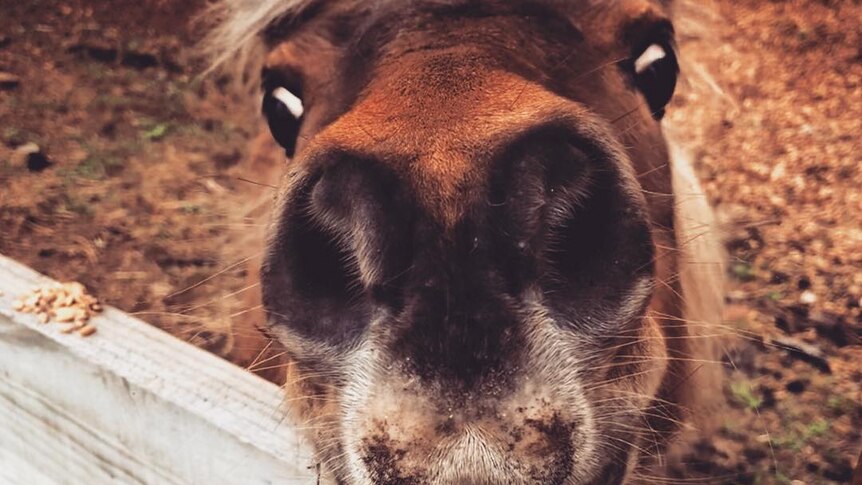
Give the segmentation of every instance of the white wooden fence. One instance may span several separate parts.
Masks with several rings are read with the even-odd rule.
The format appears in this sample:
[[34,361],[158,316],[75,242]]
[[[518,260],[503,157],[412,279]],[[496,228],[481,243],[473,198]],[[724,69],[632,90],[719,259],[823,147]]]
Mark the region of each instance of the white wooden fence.
[[16,313],[10,308],[15,297],[51,280],[7,258],[0,256],[0,453],[0,484],[21,485],[61,484],[78,485],[119,484],[239,484],[244,485],[313,484],[320,483],[309,451],[285,417],[282,393],[277,386],[110,307],[92,321],[99,331],[91,337],[60,333],[60,325],[39,323],[34,315]]

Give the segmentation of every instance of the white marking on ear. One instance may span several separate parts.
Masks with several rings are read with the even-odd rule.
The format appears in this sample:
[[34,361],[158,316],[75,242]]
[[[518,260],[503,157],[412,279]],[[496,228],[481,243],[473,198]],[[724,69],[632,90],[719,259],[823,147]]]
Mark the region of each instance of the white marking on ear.
[[302,100],[282,86],[273,90],[272,95],[275,99],[279,100],[290,112],[292,115],[298,119],[303,115],[304,111]]
[[651,44],[635,61],[635,72],[639,74],[646,70],[651,65],[655,62],[666,57],[667,54],[664,48],[657,44]]

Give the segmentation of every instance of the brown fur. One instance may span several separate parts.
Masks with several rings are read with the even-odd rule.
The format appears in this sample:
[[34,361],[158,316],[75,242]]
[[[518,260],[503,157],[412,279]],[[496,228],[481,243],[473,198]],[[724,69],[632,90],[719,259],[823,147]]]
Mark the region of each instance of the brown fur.
[[[269,238],[270,256],[282,239],[282,217],[297,210],[293,201],[308,178],[329,166],[320,161],[340,152],[377,161],[439,226],[441,240],[455,240],[458,228],[481,201],[501,150],[529,130],[552,120],[592,141],[618,163],[619,190],[648,215],[652,243],[655,287],[636,330],[622,337],[595,364],[595,375],[575,386],[587,401],[620,403],[620,409],[638,410],[642,419],[612,418],[558,405],[570,382],[554,382],[557,362],[544,362],[534,371],[543,385],[523,389],[526,370],[512,371],[516,377],[482,377],[483,390],[509,386],[516,390],[487,394],[467,408],[446,411],[439,406],[459,401],[420,383],[408,368],[389,371],[386,378],[357,377],[357,373],[377,375],[379,366],[400,361],[391,355],[370,357],[363,345],[385,353],[395,345],[397,329],[369,326],[364,344],[345,352],[295,332],[279,313],[270,309],[271,330],[285,348],[267,349],[269,358],[283,360],[292,413],[307,429],[323,463],[344,483],[552,483],[621,483],[638,467],[666,450],[666,444],[699,405],[696,398],[714,379],[715,352],[703,337],[720,316],[722,261],[708,206],[686,160],[669,155],[659,123],[653,122],[650,111],[616,71],[605,72],[607,60],[630,56],[626,30],[634,20],[648,24],[665,18],[664,5],[646,0],[628,0],[608,3],[576,2],[557,11],[581,30],[589,46],[571,60],[571,50],[519,32],[530,24],[502,3],[489,1],[487,8],[503,15],[445,22],[406,20],[402,31],[375,47],[373,67],[354,80],[362,85],[349,86],[336,66],[358,62],[342,58],[344,46],[326,33],[341,15],[369,13],[351,1],[316,7],[311,3],[269,11],[251,24],[269,28],[286,12],[314,12],[273,41],[264,63],[268,69],[301,71],[308,113],[299,136],[298,154],[284,174]],[[530,293],[531,312],[523,317],[527,365],[548,352],[544,344],[571,351],[584,343],[550,329],[543,295]],[[374,239],[327,212],[320,212],[321,224],[343,229],[340,238],[350,242],[360,284],[369,288],[377,284],[382,270],[374,259]],[[615,419],[641,429],[625,438],[638,452],[621,454],[617,463],[590,464],[602,454],[584,452],[592,446],[608,446],[604,454],[617,456],[615,443],[596,444],[586,430],[591,419]],[[478,455],[470,441],[474,429],[483,429],[480,439],[509,446],[502,455]],[[265,345],[266,335],[246,326],[249,348]],[[265,154],[256,158],[255,172],[271,174]],[[528,51],[524,56],[506,54],[505,45],[518,45]],[[435,468],[428,468],[428,456],[434,457]]]

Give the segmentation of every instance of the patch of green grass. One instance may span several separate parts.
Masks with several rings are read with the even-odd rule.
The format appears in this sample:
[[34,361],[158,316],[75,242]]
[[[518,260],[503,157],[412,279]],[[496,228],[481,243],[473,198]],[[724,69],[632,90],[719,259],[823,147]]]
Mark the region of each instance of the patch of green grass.
[[764,480],[762,472],[758,471],[754,474],[752,485],[762,485],[764,482]]
[[122,159],[108,154],[95,153],[92,154],[77,166],[73,171],[73,175],[89,179],[97,180],[105,178],[115,168],[122,166]]
[[723,431],[730,433],[734,433],[738,431],[738,424],[736,421],[730,420],[728,419],[723,422],[721,427]]
[[20,139],[22,134],[20,129],[16,127],[12,126],[8,126],[3,128],[2,137],[4,143],[8,143],[13,140]]
[[753,268],[750,264],[743,262],[736,262],[731,266],[730,270],[732,276],[741,281],[752,281],[756,278],[756,274]]
[[795,451],[801,450],[807,442],[813,439],[823,437],[827,435],[831,426],[827,420],[820,418],[804,426],[798,426],[788,432],[777,437],[773,440],[773,444],[777,447]]
[[804,432],[804,436],[806,440],[812,438],[816,438],[824,436],[827,434],[830,428],[830,423],[826,420],[822,418],[819,418],[807,426]]
[[797,452],[801,450],[805,444],[798,433],[790,433],[778,436],[773,439],[773,445],[777,448],[789,450],[795,452]]
[[843,396],[829,396],[829,398],[826,402],[826,406],[834,413],[839,415],[846,414],[847,410],[847,399]]
[[784,293],[780,291],[770,291],[766,296],[769,300],[776,301],[780,301],[783,297],[784,299]]
[[840,395],[834,395],[829,397],[827,401],[827,407],[833,412],[839,415],[843,415],[848,413],[853,410],[853,402],[849,399],[844,396]]
[[784,474],[780,471],[776,470],[774,477],[775,477],[775,481],[780,484],[785,484],[789,485],[792,484],[792,479]]
[[100,79],[109,77],[112,73],[112,70],[104,63],[92,60],[83,63],[84,69],[84,73],[86,77],[94,79]]
[[111,108],[124,108],[130,106],[132,103],[132,99],[126,96],[116,95],[111,93],[99,94],[96,98],[94,98],[93,105]]
[[101,148],[99,144],[81,135],[72,137],[88,155],[85,159],[72,169],[58,172],[66,180],[65,183],[72,183],[74,178],[84,178],[94,180],[100,180],[106,177],[116,175],[125,164],[126,160],[131,156],[141,151],[143,146],[141,141],[135,137],[118,139],[106,148]]
[[742,381],[744,382],[732,382],[730,385],[730,389],[733,399],[744,407],[751,410],[756,410],[763,402],[763,398],[755,393],[750,383]]
[[239,140],[243,138],[242,132],[232,123],[219,120],[212,121],[210,125],[205,127],[201,121],[197,120],[193,120],[188,123],[180,124],[174,124],[172,131],[177,133],[204,140],[205,143],[212,143],[211,139],[222,143]]
[[171,128],[171,125],[167,123],[156,123],[146,128],[141,134],[142,138],[149,141],[157,141],[163,139],[167,135]]
[[156,239],[163,240],[173,240],[174,236],[170,228],[163,226],[161,226],[154,236]]
[[93,209],[89,203],[83,199],[70,194],[68,193],[63,194],[62,209],[69,212],[84,216],[91,216],[93,213]]
[[181,211],[185,214],[193,215],[202,213],[203,207],[197,204],[190,203],[186,202],[181,208]]

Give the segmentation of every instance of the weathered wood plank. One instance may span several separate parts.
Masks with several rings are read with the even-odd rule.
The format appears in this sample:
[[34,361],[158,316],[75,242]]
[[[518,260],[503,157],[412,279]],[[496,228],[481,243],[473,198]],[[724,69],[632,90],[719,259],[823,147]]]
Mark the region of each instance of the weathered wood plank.
[[14,297],[50,280],[11,260],[0,256],[0,453],[0,484],[84,484],[120,483],[161,484],[298,484],[317,483],[310,452],[285,418],[280,388],[111,307],[93,321],[99,333],[88,338],[60,333],[58,324],[40,324],[34,316],[14,312],[10,307]]

